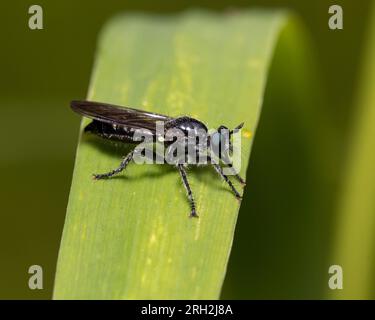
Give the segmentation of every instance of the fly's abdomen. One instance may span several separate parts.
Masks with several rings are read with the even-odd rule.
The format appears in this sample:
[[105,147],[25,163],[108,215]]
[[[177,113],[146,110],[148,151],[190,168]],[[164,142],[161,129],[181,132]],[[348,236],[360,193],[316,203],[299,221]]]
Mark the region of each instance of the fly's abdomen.
[[94,120],[86,126],[84,130],[86,132],[92,133],[105,139],[120,141],[127,142],[133,142],[134,129],[119,125],[106,123]]

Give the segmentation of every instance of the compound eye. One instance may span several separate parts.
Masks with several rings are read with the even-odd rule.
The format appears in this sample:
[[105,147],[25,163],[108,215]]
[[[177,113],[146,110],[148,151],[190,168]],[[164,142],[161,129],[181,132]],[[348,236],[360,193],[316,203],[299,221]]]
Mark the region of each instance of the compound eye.
[[217,132],[213,134],[211,138],[211,141],[212,145],[217,146],[219,146],[220,145],[221,135],[219,132]]

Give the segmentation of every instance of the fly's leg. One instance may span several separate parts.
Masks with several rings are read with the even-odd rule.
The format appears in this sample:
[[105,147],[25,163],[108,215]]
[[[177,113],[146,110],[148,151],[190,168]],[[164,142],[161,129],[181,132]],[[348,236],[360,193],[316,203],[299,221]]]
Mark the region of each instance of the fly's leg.
[[235,170],[232,165],[229,165],[229,167],[236,179],[240,182],[243,187],[246,185],[246,181],[238,174],[235,171]]
[[238,174],[235,174],[236,179],[240,182],[243,187],[246,185],[246,181]]
[[198,217],[197,213],[196,212],[196,208],[194,198],[187,178],[186,171],[183,165],[182,164],[178,164],[177,166],[183,182],[185,188],[187,192],[187,193],[191,208],[191,212],[190,217]]
[[214,168],[221,177],[229,186],[238,200],[241,200],[242,198],[242,197],[236,189],[230,180],[229,180],[228,176],[224,174],[222,168],[217,164],[212,164]]
[[96,180],[98,180],[112,177],[114,175],[119,173],[124,170],[129,163],[133,158],[133,155],[134,151],[131,151],[131,152],[127,154],[128,155],[124,157],[119,166],[119,167],[107,173],[101,174],[94,174],[93,177]]

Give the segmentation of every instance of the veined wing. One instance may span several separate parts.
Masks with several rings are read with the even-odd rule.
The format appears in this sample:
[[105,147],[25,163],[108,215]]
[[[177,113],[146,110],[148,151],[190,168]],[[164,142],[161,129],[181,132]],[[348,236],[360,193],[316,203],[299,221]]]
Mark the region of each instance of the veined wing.
[[172,120],[173,118],[164,115],[131,108],[118,106],[110,104],[90,101],[71,101],[71,108],[76,112],[82,115],[95,120],[111,124],[121,125],[129,128],[140,129],[144,128],[155,132],[156,128],[156,121],[162,121],[166,122]]

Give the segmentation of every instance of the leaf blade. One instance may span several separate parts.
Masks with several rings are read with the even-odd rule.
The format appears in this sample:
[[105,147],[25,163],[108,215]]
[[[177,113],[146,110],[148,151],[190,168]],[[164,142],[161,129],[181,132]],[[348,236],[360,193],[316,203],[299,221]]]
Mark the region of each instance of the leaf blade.
[[[145,299],[211,299],[219,297],[233,238],[239,205],[234,197],[209,168],[192,170],[190,177],[200,219],[188,219],[189,206],[177,171],[159,166],[131,166],[122,176],[106,181],[91,181],[90,174],[104,172],[116,167],[120,155],[126,151],[114,148],[106,143],[82,135],[80,139],[57,270],[54,298]],[[243,138],[242,163],[242,176],[246,171],[253,138],[259,116],[268,67],[278,32],[287,19],[284,12],[250,11],[232,15],[192,12],[169,17],[134,15],[116,17],[104,31],[101,39],[89,93],[89,99],[137,107],[174,116],[187,113],[207,123],[212,128],[222,124],[233,127],[245,120],[246,133]]]

